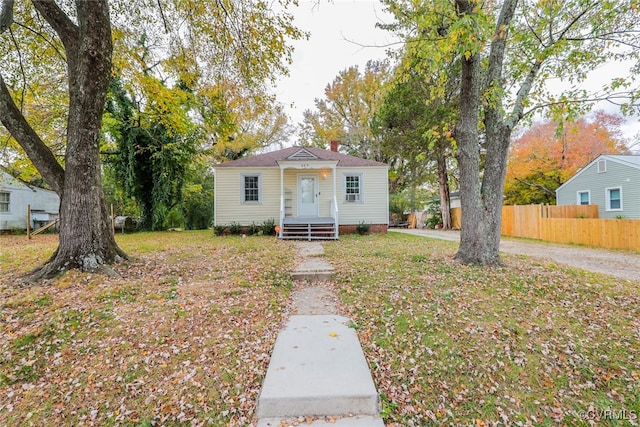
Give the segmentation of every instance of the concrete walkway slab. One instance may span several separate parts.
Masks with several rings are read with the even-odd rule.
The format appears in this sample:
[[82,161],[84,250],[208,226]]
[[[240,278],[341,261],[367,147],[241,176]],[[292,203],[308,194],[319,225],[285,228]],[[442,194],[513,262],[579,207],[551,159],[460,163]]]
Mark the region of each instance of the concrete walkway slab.
[[290,420],[278,418],[266,419],[260,420],[257,425],[257,427],[270,427],[293,426],[298,425],[308,427],[384,427],[384,422],[380,417],[366,416],[353,416],[334,419],[328,421],[323,419],[316,420],[309,423],[305,421],[299,422],[295,419]]
[[292,310],[292,314],[303,315],[317,315],[338,314],[338,301],[334,294],[328,288],[321,285],[309,286],[301,287],[300,284],[297,284],[292,296],[293,296],[291,306]]
[[319,416],[367,415],[378,418],[380,410],[379,399],[366,360],[354,329],[349,327],[349,319],[343,316],[331,315],[299,315],[291,317],[284,330],[278,335],[258,402],[256,415],[259,420],[270,418],[284,418],[310,415]]
[[334,269],[327,261],[322,258],[316,257],[308,257],[303,260],[296,268],[292,275],[293,280],[308,281],[312,282],[319,281],[327,281],[333,279]]
[[324,247],[321,242],[313,241],[307,242],[309,241],[296,241],[295,244],[299,254],[304,257],[316,256],[320,256],[324,254]]

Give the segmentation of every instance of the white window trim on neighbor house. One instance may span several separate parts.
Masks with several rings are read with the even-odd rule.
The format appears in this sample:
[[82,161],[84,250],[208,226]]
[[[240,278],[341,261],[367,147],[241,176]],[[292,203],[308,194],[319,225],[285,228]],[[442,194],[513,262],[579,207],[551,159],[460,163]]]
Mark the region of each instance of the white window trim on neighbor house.
[[587,201],[586,205],[592,204],[591,203],[590,189],[585,191],[577,191],[577,205],[585,205],[585,203],[582,203],[582,198],[580,197],[584,194],[588,195],[587,196]]
[[[622,187],[617,186],[619,187],[613,187],[605,188],[606,207],[606,211],[622,211],[623,209],[623,202]],[[618,190],[619,192],[619,203],[619,207],[617,208],[612,208],[611,205],[611,194],[612,190]]]
[[[363,173],[351,173],[347,172],[343,174],[343,203],[364,203],[363,178]],[[347,183],[349,179],[354,177],[358,178],[357,192],[349,192],[348,189]]]
[[5,213],[9,213],[10,211],[10,193],[8,192],[0,192],[0,212]]
[[[261,173],[244,173],[240,175],[241,204],[262,204],[262,178]],[[257,178],[257,188],[247,188],[247,178]],[[247,200],[247,192],[252,190],[257,190],[257,200]]]

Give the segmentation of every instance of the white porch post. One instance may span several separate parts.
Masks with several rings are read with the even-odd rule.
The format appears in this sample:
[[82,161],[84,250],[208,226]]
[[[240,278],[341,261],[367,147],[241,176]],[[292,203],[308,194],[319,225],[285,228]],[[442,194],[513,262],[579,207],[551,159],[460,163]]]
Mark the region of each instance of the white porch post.
[[283,232],[283,224],[285,215],[285,211],[284,188],[284,169],[282,165],[280,165],[280,216],[279,225],[280,229],[278,238],[282,238]]
[[339,211],[337,197],[337,170],[336,165],[332,165],[333,185],[333,202],[334,206],[333,213],[335,224],[335,238],[338,239],[339,237]]

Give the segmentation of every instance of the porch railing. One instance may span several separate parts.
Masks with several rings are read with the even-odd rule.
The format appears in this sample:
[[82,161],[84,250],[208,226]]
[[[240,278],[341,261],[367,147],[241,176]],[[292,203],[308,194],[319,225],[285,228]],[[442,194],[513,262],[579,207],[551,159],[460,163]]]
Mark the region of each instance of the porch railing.
[[335,223],[335,238],[338,239],[339,237],[339,216],[337,199],[335,194],[331,203],[331,215],[334,219]]
[[285,199],[284,194],[281,194],[280,216],[279,221],[279,230],[278,237],[282,239],[283,233],[284,224],[285,212]]

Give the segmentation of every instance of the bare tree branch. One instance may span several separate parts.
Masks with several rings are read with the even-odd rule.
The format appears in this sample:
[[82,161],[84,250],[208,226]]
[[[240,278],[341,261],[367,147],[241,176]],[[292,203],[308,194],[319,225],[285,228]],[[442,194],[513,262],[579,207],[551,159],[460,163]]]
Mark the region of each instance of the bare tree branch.
[[55,45],[49,37],[33,28],[23,24],[19,22],[15,22],[16,25],[28,31],[41,38],[48,46],[52,48],[61,59],[66,62],[66,57],[63,51],[62,53],[59,48]]
[[7,87],[1,74],[0,75],[0,120],[5,127],[25,151],[43,177],[56,193],[61,195],[64,187],[64,169],[60,165],[52,152],[44,143],[38,135],[27,122],[14,101]]
[[61,39],[67,51],[71,50],[77,44],[80,39],[79,28],[59,7],[54,0],[37,0],[32,2],[35,7],[51,26]]
[[528,182],[516,177],[515,178],[516,180],[521,183],[528,186],[539,189],[545,193],[551,195],[554,199],[556,196],[555,191],[553,191],[539,184]]

